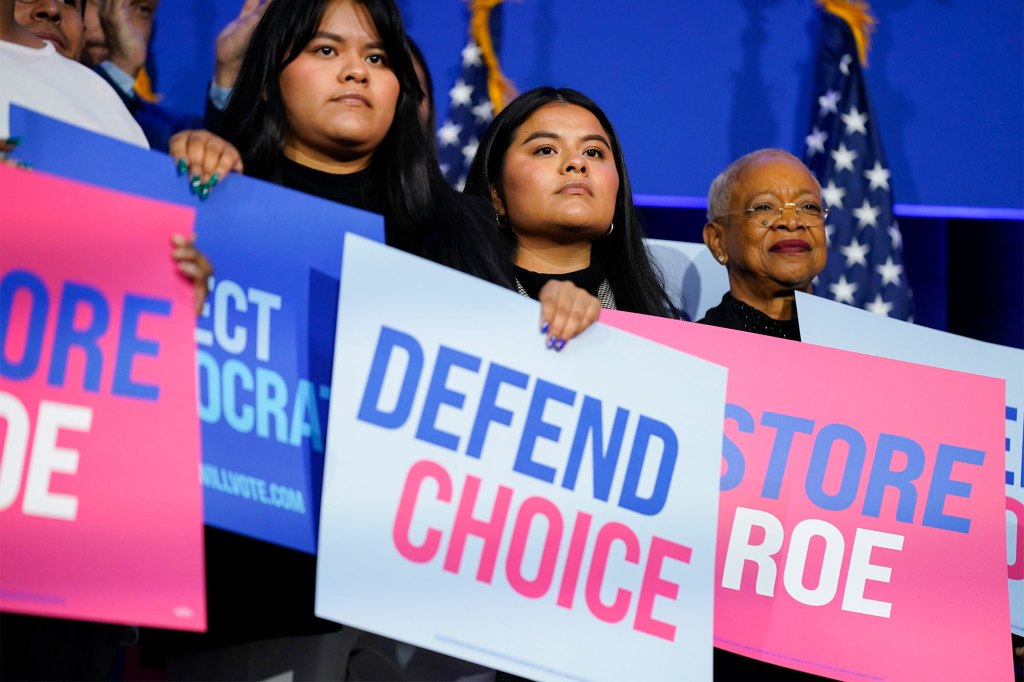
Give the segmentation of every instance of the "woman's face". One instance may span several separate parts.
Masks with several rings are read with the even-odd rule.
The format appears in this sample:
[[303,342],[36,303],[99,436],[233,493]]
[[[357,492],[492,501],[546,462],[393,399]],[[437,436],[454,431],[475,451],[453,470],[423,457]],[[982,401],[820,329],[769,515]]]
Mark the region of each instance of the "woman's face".
[[[791,206],[787,206],[782,217],[773,219],[766,225],[738,213],[730,215],[722,235],[722,246],[727,259],[731,285],[742,287],[758,297],[770,297],[787,290],[808,290],[814,277],[824,268],[827,250],[824,226],[821,220],[808,219],[806,214],[797,215]],[[729,211],[740,212],[757,205],[778,206],[789,204],[800,206],[810,203],[821,205],[820,186],[802,163],[790,158],[776,155],[766,155],[750,162],[742,170],[732,188]]]
[[380,38],[365,8],[353,0],[331,0],[315,35],[295,59],[282,70],[279,81],[287,124],[284,148],[286,156],[303,164],[324,170],[358,170],[366,165],[392,125],[400,89],[398,79],[391,69]]
[[515,131],[505,155],[499,186],[492,188],[492,199],[498,214],[506,216],[518,239],[558,243],[591,242],[608,232],[614,214],[619,178],[607,133],[593,114],[577,105],[554,103],[539,108]]

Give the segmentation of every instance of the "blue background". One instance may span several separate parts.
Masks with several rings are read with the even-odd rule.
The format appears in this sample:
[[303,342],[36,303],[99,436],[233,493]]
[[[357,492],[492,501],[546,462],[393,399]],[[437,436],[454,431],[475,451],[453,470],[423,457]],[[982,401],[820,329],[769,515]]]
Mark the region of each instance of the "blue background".
[[[703,198],[712,178],[735,157],[756,147],[779,146],[801,154],[811,115],[811,90],[820,12],[810,0],[518,0],[503,4],[500,52],[503,68],[521,91],[545,83],[582,89],[606,109],[621,137],[638,202],[648,206],[645,214],[651,237],[700,242]],[[907,273],[916,295],[916,322],[997,343],[1024,348],[1024,5],[1017,0],[876,0],[872,9],[879,19],[867,70],[868,86],[893,174],[891,181],[904,238]],[[152,61],[157,84],[171,106],[199,112],[213,65],[213,40],[219,29],[236,15],[242,0],[167,0],[159,8]],[[449,91],[458,74],[468,15],[463,0],[399,0],[409,32],[423,49],[434,79],[439,124],[445,118]]]
[[[586,92],[605,108],[621,135],[636,193],[703,198],[712,178],[735,157],[758,147],[777,146],[800,153],[808,128],[819,9],[809,0],[518,0],[503,4],[501,58],[503,68],[521,91],[542,84],[569,86]],[[868,84],[893,172],[893,184],[897,203],[1024,209],[1024,2],[1015,0],[876,0],[872,8],[879,20],[869,59]],[[212,46],[217,30],[235,16],[242,0],[177,0],[160,4],[154,47],[158,86],[172,106],[199,111],[213,64]],[[440,124],[447,108],[447,93],[457,76],[466,33],[466,12],[463,0],[399,0],[409,32],[423,50],[433,74]]]

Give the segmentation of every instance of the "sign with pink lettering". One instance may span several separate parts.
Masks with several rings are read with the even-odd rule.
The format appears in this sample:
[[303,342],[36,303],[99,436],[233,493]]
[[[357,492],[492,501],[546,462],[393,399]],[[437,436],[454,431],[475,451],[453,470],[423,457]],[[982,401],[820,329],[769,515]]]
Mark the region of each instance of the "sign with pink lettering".
[[196,410],[193,286],[179,275],[171,257],[171,235],[192,233],[192,210],[31,172],[0,166],[3,200],[0,204],[0,439],[0,610],[29,614],[203,631],[206,625],[202,551],[202,514],[199,475],[199,429]]
[[909,680],[1012,679],[1004,536],[1002,381],[707,326],[605,311],[601,321],[728,367],[729,377],[723,449],[715,599],[715,646],[768,662],[842,680]]
[[720,367],[598,324],[557,352],[545,348],[536,301],[349,234],[345,242],[319,541],[316,615],[535,680],[642,680],[711,679],[714,551],[726,372]]

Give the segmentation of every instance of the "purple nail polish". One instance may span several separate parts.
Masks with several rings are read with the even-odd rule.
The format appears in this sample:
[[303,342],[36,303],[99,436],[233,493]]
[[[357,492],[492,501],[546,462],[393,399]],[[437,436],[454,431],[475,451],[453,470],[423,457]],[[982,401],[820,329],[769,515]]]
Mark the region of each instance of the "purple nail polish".
[[540,331],[541,335],[547,334],[548,330],[549,330],[550,326],[549,322],[545,321],[542,325]]

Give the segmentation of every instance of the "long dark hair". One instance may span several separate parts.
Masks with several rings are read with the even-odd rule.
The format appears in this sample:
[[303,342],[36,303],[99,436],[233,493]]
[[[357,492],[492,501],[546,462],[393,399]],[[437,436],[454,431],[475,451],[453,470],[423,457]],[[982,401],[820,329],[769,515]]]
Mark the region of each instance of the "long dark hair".
[[[390,67],[399,82],[400,90],[391,127],[371,157],[363,198],[364,208],[385,215],[389,243],[468,273],[503,284],[508,282],[490,235],[471,228],[474,221],[458,194],[448,186],[439,170],[433,147],[418,118],[418,108],[423,95],[408,49],[400,12],[392,0],[354,0],[367,11],[381,40]],[[218,132],[239,149],[248,175],[273,180],[281,165],[287,122],[279,79],[282,70],[300,54],[318,29],[331,0],[272,0],[254,30]]]
[[[679,313],[666,293],[660,277],[643,242],[644,231],[633,197],[619,141],[609,120],[600,107],[584,94],[572,89],[545,87],[533,88],[517,97],[495,117],[479,144],[477,152],[468,174],[464,192],[490,198],[492,186],[500,184],[506,154],[517,129],[538,109],[549,104],[558,103],[578,106],[593,114],[608,135],[617,171],[620,179],[613,220],[614,228],[612,234],[593,241],[591,258],[603,264],[618,308],[627,311],[666,317],[680,317]],[[516,236],[510,228],[499,231],[510,263],[514,258],[517,247]]]

